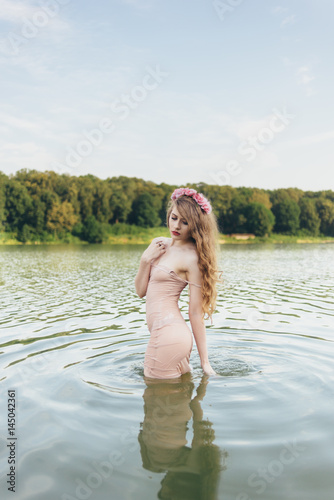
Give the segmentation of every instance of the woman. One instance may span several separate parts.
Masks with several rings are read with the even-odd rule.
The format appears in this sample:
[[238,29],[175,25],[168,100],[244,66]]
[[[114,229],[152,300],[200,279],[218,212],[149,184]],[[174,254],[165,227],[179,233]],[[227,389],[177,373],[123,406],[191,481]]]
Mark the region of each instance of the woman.
[[146,318],[151,337],[146,351],[143,374],[147,377],[164,379],[175,378],[192,370],[189,361],[193,343],[192,334],[179,309],[178,302],[182,290],[189,284],[189,318],[199,354],[203,371],[207,376],[216,374],[209,363],[206,340],[205,315],[212,319],[216,301],[217,262],[216,253],[218,232],[216,218],[212,211],[210,202],[194,189],[180,188],[174,191],[167,208],[167,226],[170,230],[171,238],[159,237],[154,239],[142,255],[138,272],[135,281],[136,291],[140,298],[146,296]]

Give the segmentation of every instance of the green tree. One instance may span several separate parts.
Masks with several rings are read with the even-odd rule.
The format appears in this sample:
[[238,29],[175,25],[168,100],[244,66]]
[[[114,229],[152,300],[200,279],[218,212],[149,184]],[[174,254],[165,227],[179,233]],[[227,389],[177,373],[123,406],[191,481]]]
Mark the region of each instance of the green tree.
[[[121,231],[130,224],[151,227],[166,223],[166,208],[172,192],[177,186],[164,183],[158,184],[134,177],[119,176],[102,180],[90,174],[78,177],[65,174],[60,175],[51,171],[42,172],[35,170],[23,169],[8,177],[0,172],[0,229],[16,231],[21,241],[28,241],[32,238],[43,240],[49,239],[48,232],[59,234],[69,231],[83,238],[84,234],[90,241],[101,241],[107,223],[112,224],[122,223]],[[269,234],[272,221],[270,210],[276,215],[275,231],[295,234],[299,227],[310,234],[320,233],[334,236],[334,192],[330,190],[315,192],[304,192],[296,188],[278,189],[272,191],[246,187],[234,188],[230,186],[211,185],[201,182],[186,185],[204,194],[211,202],[221,231],[228,234],[238,232],[252,232],[258,234]]]
[[261,203],[254,202],[246,206],[245,212],[245,216],[247,220],[247,224],[246,222],[248,232],[255,234],[257,236],[261,236],[270,235],[272,231],[273,227],[275,223],[275,218],[272,212]]
[[297,203],[299,202],[300,198],[304,196],[304,192],[301,190],[297,188],[281,188],[271,191],[267,191],[270,197],[270,200],[273,205],[276,205],[280,203],[284,200],[289,199],[294,201]]
[[319,198],[316,202],[317,211],[319,215],[320,221],[320,229],[321,233],[327,236],[334,236],[334,204],[331,200],[323,198]]
[[121,189],[121,188],[116,186],[112,186],[112,193],[109,199],[109,207],[110,217],[109,222],[112,223],[127,222],[128,216],[131,211],[131,206],[132,202]]
[[277,233],[296,234],[299,227],[299,221],[300,209],[296,201],[295,201],[290,198],[286,198],[274,205],[273,204],[272,211],[276,219],[274,230]]
[[8,177],[0,171],[0,232],[4,230],[4,225],[6,218],[5,208],[6,202],[6,192],[5,188],[6,184],[8,181]]
[[106,179],[110,187],[111,195],[109,200],[110,210],[110,217],[109,222],[112,223],[124,222],[125,223],[129,221],[129,217],[131,213],[133,203],[139,193],[139,188],[142,189],[143,181],[136,178],[130,178],[123,176]]
[[5,205],[5,209],[7,216],[7,223],[11,231],[21,231],[24,225],[30,223],[30,218],[32,206],[32,200],[25,186],[10,177],[6,184],[5,191],[6,202]]
[[35,239],[35,233],[34,228],[28,225],[29,224],[24,224],[21,230],[18,231],[17,240],[23,243],[27,243],[29,241],[33,241],[31,240]]
[[299,203],[300,211],[300,228],[306,230],[310,234],[315,236],[319,234],[320,226],[320,219],[316,209],[315,202],[313,199],[307,198],[305,197],[300,199]]
[[161,225],[161,220],[158,215],[159,211],[155,205],[154,201],[154,197],[148,192],[144,192],[133,202],[131,215],[130,222],[139,226],[148,228],[149,227],[155,227]]
[[78,187],[78,198],[80,205],[80,216],[82,221],[86,220],[90,215],[93,215],[93,206],[95,189],[94,182],[94,176],[90,175],[85,176],[80,176],[77,181]]
[[[224,231],[225,234],[238,233],[243,233],[248,231],[246,229],[247,221],[245,214],[246,208],[248,204],[243,192],[242,194],[239,190],[236,190],[233,197],[229,208],[225,216]],[[214,200],[211,201],[214,203]]]
[[96,219],[92,214],[84,221],[83,225],[82,236],[84,240],[90,243],[102,243],[104,236],[103,224],[96,220]]
[[45,203],[42,202],[40,198],[34,197],[33,200],[32,208],[31,213],[31,225],[34,229],[36,233],[40,235],[44,231],[45,227],[45,218],[46,207]]
[[270,210],[272,206],[272,204],[270,200],[270,197],[268,193],[261,189],[256,188],[252,188],[252,193],[248,200],[250,204],[251,203],[259,203],[263,205],[268,209]]
[[72,235],[84,240],[84,225],[80,222],[79,222],[73,226],[72,231]]
[[99,179],[95,183],[94,196],[92,210],[93,208],[93,214],[98,222],[108,223],[112,216],[112,212],[110,204],[111,190],[109,184]]
[[[51,232],[50,231],[47,226],[48,221],[51,220],[51,210],[52,212],[54,206],[56,205],[60,205],[61,202],[58,196],[54,192],[49,189],[45,189],[47,190],[42,190],[40,194],[40,201],[43,205],[44,209],[44,221],[43,228],[49,232]],[[36,214],[36,220],[40,219],[40,214]],[[36,210],[38,210],[43,207],[37,207],[36,205]]]
[[73,228],[78,221],[77,217],[74,213],[73,206],[69,202],[65,201],[62,203],[55,203],[52,208],[48,215],[48,220],[46,224],[47,229],[52,232],[57,236],[61,235],[67,231],[71,232]]

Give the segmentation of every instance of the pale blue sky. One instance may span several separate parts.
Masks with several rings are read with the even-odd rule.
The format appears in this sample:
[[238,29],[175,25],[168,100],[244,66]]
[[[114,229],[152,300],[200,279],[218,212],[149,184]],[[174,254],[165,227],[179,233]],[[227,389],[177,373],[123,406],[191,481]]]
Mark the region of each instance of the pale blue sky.
[[22,168],[67,172],[73,175],[93,174],[101,178],[123,175],[180,185],[192,182],[266,188],[297,187],[306,190],[334,189],[333,65],[332,60],[334,3],[330,0],[268,1],[262,0],[96,0],[0,0],[0,54],[1,76],[0,127],[1,171],[10,174]]

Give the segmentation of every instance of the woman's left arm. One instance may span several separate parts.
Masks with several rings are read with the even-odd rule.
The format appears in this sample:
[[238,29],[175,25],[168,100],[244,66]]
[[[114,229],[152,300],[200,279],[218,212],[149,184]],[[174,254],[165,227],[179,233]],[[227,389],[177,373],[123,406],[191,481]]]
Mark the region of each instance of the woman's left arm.
[[201,288],[191,283],[201,284],[201,274],[196,264],[189,267],[188,272],[188,281],[190,281],[189,288],[190,292],[189,307],[189,317],[193,333],[200,358],[202,368],[205,374],[210,375],[214,375],[216,374],[209,363],[206,338],[206,329],[202,313],[202,295]]

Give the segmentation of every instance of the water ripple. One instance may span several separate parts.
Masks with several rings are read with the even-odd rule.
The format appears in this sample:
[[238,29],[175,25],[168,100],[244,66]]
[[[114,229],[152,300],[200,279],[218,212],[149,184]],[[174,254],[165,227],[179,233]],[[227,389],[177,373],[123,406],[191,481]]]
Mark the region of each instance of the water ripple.
[[[114,247],[90,245],[82,247],[0,247],[1,290],[0,345],[3,386],[18,389],[20,414],[20,490],[18,500],[60,498],[64,493],[74,495],[77,479],[85,480],[95,463],[103,462],[113,449],[119,449],[125,464],[119,463],[118,474],[105,481],[96,492],[96,498],[104,499],[111,487],[122,492],[122,476],[148,488],[148,481],[159,481],[142,473],[140,452],[129,453],[120,440],[122,433],[137,444],[144,412],[143,395],[145,388],[143,361],[149,334],[145,320],[145,301],[135,294],[134,279],[143,247]],[[330,245],[296,245],[274,246],[224,247],[220,258],[225,280],[219,291],[213,326],[207,321],[207,334],[210,359],[218,376],[210,378],[202,406],[204,417],[213,425],[216,445],[227,451],[226,468],[220,488],[220,498],[256,498],[256,490],[250,478],[259,484],[258,471],[279,465],[278,458],[295,445],[295,460],[270,482],[265,483],[265,497],[271,500],[290,497],[307,499],[330,498],[331,470],[334,464],[333,453],[328,444],[333,438],[332,422],[334,374],[332,369],[334,320],[333,267],[334,248]],[[193,384],[201,384],[202,371],[195,347],[191,357]],[[179,306],[187,319],[188,292],[183,290]],[[314,471],[315,478],[301,475],[301,470]],[[188,440],[192,440],[191,430],[188,426]]]

